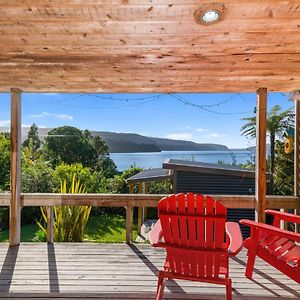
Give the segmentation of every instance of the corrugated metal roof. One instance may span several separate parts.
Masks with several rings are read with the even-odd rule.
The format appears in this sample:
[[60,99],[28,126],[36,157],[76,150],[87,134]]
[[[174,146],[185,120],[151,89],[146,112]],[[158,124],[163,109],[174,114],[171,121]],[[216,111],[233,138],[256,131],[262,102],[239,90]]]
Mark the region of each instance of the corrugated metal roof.
[[138,182],[149,181],[164,180],[172,178],[172,175],[170,170],[159,168],[156,168],[152,169],[144,170],[132,176],[127,179],[127,182]]

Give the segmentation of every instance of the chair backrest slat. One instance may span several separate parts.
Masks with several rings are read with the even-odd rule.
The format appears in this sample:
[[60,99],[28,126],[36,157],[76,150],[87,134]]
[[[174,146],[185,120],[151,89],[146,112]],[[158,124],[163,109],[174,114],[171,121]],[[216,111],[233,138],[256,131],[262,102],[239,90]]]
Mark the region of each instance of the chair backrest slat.
[[[196,236],[197,238],[196,229],[196,219],[192,218],[187,218],[188,234],[188,241],[189,241],[188,245],[191,246],[195,246],[196,244]],[[187,196],[187,211],[189,215],[193,215],[193,217],[196,213],[196,209],[195,198],[193,193],[188,193]]]
[[[183,217],[178,219],[179,225],[179,233],[180,243],[178,244],[188,245],[188,230],[189,228],[187,222],[188,217]],[[177,198],[178,202],[178,214],[182,215],[186,215],[187,213],[186,203],[185,196],[184,194],[178,194]]]
[[[206,242],[206,246],[210,248],[213,248],[214,236],[214,220],[210,218],[211,219],[206,219],[206,236],[205,238]],[[211,198],[210,197],[206,197],[206,215],[209,216],[213,216],[214,214],[214,205],[215,201]]]
[[216,219],[215,224],[215,246],[216,248],[220,248],[222,247],[224,242],[225,228],[225,224],[226,220],[227,210],[222,204],[217,201],[215,209],[216,213],[214,213],[218,216],[223,216],[225,217]]
[[[205,246],[205,220],[203,219],[198,219],[196,222],[196,229],[197,239],[196,246],[201,247]],[[196,215],[202,216],[205,215],[204,200],[204,199],[203,195],[199,194],[196,194]]]

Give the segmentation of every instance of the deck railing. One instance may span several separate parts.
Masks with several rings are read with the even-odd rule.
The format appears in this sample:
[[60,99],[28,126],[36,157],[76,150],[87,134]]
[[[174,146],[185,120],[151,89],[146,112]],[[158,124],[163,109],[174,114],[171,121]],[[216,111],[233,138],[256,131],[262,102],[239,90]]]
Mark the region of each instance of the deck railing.
[[[21,195],[21,207],[36,206],[43,206],[47,207],[48,231],[47,241],[52,243],[53,239],[52,223],[53,225],[53,206],[62,206],[67,205],[74,206],[78,206],[119,207],[124,207],[126,210],[126,242],[130,242],[132,239],[133,217],[133,207],[156,207],[159,200],[166,195],[152,194],[66,194],[44,193],[35,193],[33,194],[27,193]],[[255,196],[241,195],[210,195],[216,200],[220,201],[226,208],[255,208]],[[300,210],[300,198],[293,196],[275,196],[271,195],[266,197],[266,207],[272,209],[294,209],[298,211]],[[10,193],[0,193],[0,206],[10,206]]]

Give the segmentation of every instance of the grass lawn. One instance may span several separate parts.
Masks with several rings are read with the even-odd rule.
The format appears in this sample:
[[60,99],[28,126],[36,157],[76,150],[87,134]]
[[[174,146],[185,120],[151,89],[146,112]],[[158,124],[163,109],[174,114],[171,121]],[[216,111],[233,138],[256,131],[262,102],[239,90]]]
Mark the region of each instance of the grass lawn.
[[[107,214],[105,215],[90,216],[85,232],[84,242],[95,242],[114,243],[118,243],[125,242],[126,235],[125,226],[125,217],[118,215]],[[30,225],[26,225],[21,227],[21,242],[32,242],[34,238],[35,234],[38,230],[38,226],[35,224]],[[8,242],[9,236],[8,230],[0,231],[0,242]],[[134,240],[137,236],[136,226],[134,226],[133,234]]]

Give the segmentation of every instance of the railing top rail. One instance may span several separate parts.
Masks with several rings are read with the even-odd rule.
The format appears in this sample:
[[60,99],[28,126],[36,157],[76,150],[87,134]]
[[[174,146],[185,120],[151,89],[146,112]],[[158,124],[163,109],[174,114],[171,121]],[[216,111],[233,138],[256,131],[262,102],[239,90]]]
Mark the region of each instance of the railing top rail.
[[[137,207],[156,207],[159,200],[167,195],[157,194],[71,194],[49,193],[24,193],[21,197],[21,206],[49,206],[70,205],[74,206],[83,205],[93,206],[122,207],[130,206]],[[250,195],[209,195],[216,200],[218,200],[224,204],[228,208],[255,208],[255,197]],[[267,208],[300,209],[300,198],[293,196],[275,196],[271,195],[267,197]],[[0,193],[0,206],[10,206],[10,193]]]

